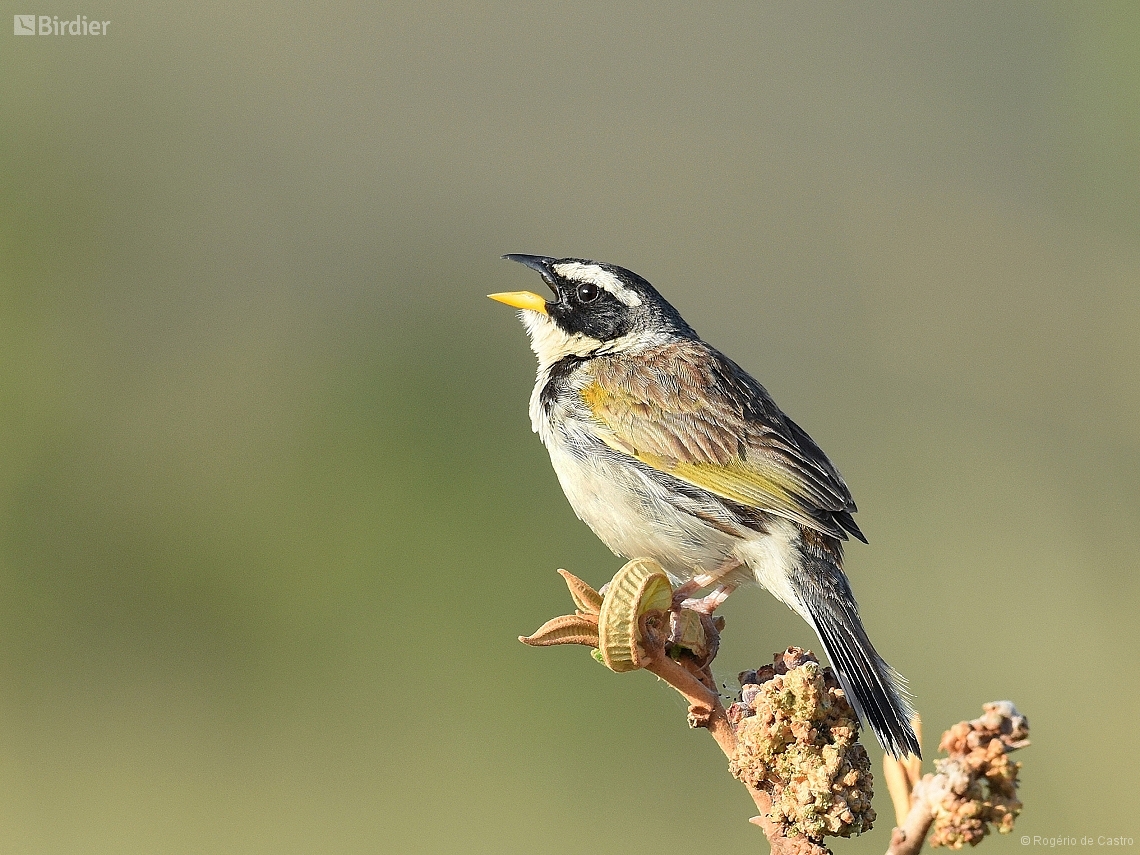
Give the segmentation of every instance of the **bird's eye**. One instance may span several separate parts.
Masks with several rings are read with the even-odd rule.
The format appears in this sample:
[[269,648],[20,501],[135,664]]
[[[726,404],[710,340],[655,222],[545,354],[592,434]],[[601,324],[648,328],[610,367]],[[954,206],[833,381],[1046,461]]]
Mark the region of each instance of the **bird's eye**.
[[583,303],[587,303],[596,299],[599,295],[600,291],[599,287],[591,283],[585,283],[577,285],[576,295],[579,301]]

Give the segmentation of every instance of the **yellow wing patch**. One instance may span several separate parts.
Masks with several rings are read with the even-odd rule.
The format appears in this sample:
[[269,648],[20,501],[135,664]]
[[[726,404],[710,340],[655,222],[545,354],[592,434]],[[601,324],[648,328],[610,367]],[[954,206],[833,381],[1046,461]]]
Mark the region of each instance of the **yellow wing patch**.
[[655,453],[642,448],[643,442],[660,451],[673,444],[662,435],[648,436],[645,431],[671,414],[684,411],[695,412],[696,408],[678,407],[675,399],[668,411],[625,389],[605,389],[595,382],[580,390],[581,398],[595,416],[596,435],[612,449],[630,456],[655,469],[741,505],[768,511],[812,528],[819,528],[819,522],[806,513],[798,497],[800,486],[794,474],[774,463],[766,465],[764,460],[737,458],[721,463],[701,458],[700,449],[684,443],[686,450],[676,449],[684,459],[672,454]]
[[645,464],[720,496],[743,505],[769,511],[816,529],[820,524],[805,514],[794,493],[794,481],[775,468],[767,472],[758,470],[742,459],[724,466],[713,463],[697,463],[675,462],[650,454],[635,452],[634,456]]
[[599,357],[590,362],[591,381],[578,391],[582,405],[590,412],[593,434],[615,451],[730,502],[781,516],[826,534],[843,537],[845,524],[831,523],[829,513],[853,509],[846,486],[824,455],[798,427],[784,418],[763,389],[734,364],[697,342],[677,341],[639,352],[638,360]]

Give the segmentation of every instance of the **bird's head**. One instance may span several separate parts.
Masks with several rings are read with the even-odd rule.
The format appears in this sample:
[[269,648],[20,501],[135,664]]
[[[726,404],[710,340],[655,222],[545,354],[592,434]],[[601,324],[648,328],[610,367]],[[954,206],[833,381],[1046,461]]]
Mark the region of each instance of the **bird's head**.
[[644,279],[631,271],[615,265],[577,258],[558,258],[510,253],[502,258],[520,263],[537,271],[554,293],[550,300],[529,291],[506,292],[489,295],[493,299],[519,309],[540,364],[547,367],[567,355],[582,357],[598,354],[626,352],[661,343],[676,337],[695,337],[695,333],[668,302]]

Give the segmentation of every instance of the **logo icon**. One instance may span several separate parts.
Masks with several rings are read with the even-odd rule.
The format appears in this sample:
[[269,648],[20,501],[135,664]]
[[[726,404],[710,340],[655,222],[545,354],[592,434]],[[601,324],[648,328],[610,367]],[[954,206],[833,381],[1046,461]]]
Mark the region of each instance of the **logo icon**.
[[36,15],[20,15],[18,14],[14,16],[14,35],[36,35]]

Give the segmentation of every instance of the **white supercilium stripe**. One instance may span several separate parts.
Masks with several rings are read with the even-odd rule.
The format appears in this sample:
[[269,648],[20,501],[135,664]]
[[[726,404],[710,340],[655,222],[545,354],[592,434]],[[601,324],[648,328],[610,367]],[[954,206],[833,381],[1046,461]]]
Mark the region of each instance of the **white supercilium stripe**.
[[583,264],[579,262],[567,262],[553,265],[554,271],[564,278],[576,281],[594,284],[610,293],[621,302],[631,308],[641,306],[641,300],[636,293],[624,285],[616,275],[596,265]]

